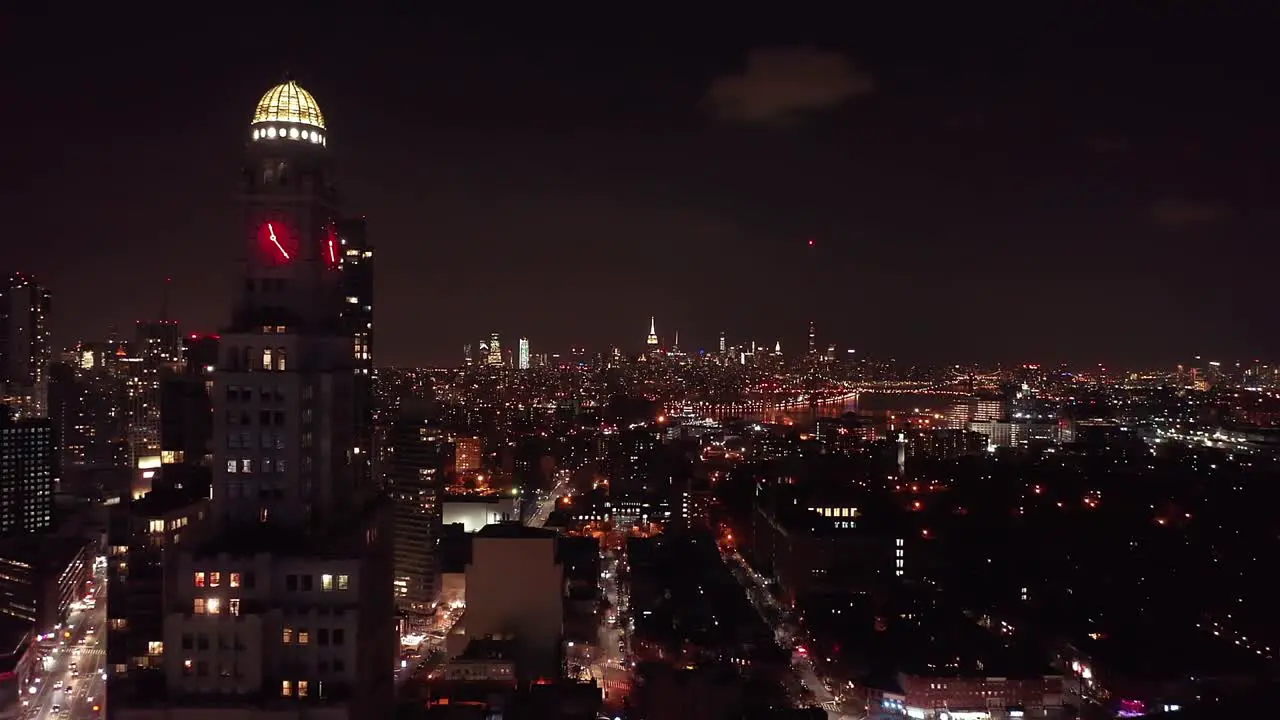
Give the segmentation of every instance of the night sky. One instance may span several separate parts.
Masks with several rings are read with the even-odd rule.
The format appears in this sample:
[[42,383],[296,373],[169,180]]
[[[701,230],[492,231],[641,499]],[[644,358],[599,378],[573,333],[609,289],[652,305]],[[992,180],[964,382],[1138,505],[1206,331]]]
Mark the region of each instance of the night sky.
[[1034,2],[1025,16],[981,4],[915,3],[908,14],[787,15],[785,3],[698,17],[632,5],[604,5],[599,15],[503,15],[505,3],[486,7],[485,16],[369,16],[363,4],[326,15],[299,3],[174,7],[168,15],[8,18],[0,28],[5,140],[0,172],[0,211],[9,228],[4,269],[35,273],[55,294],[55,341],[62,346],[160,313],[163,277],[173,276],[170,313],[193,331],[214,331],[227,319],[240,226],[235,195],[248,120],[259,97],[289,70],[324,110],[347,213],[367,215],[377,255],[377,355],[380,364],[458,364],[462,345],[498,330],[507,344],[527,335],[535,352],[560,352],[572,345],[639,351],[652,314],[665,340],[678,327],[685,349],[714,348],[720,332],[800,349],[811,317],[823,343],[922,362],[1007,361],[1169,364],[1200,354],[1224,360],[1280,356],[1280,337],[1274,334],[1279,117],[1270,21],[1218,12],[1138,12],[1135,3],[1110,2],[1061,16]]

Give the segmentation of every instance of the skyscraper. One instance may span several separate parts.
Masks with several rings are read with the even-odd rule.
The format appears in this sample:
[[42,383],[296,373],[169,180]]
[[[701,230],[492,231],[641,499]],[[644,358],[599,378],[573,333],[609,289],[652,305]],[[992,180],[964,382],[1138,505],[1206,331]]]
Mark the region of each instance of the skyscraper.
[[651,325],[646,340],[646,345],[651,349],[656,348],[659,344],[659,339],[656,330],[656,319],[651,316]]
[[529,339],[520,337],[518,345],[518,369],[523,370],[529,369],[530,365],[530,354]]
[[57,455],[52,421],[44,418],[11,419],[7,412],[0,412],[0,536],[26,536],[50,531],[53,526],[54,487],[57,476]]
[[325,239],[324,262],[337,262],[340,269],[342,290],[342,328],[352,342],[355,364],[356,434],[351,462],[356,466],[358,483],[367,486],[373,486],[373,479],[375,397],[373,372],[374,364],[374,249],[368,239],[366,219],[362,216],[335,220],[336,242],[332,234]]
[[48,367],[51,361],[51,340],[49,328],[51,303],[51,296],[48,290],[26,275],[18,273],[9,278],[0,297],[0,382],[6,395],[17,402],[17,409],[24,415],[43,416],[46,412]]
[[436,544],[440,531],[440,503],[446,469],[453,464],[454,447],[442,430],[428,424],[422,417],[404,416],[393,422],[390,433],[390,455],[387,489],[394,507],[395,544],[395,588],[397,605],[402,615],[410,618],[423,616],[430,610],[439,592],[436,552]]
[[242,183],[244,218],[240,289],[228,328],[221,333],[221,357],[213,375],[214,467],[211,510],[197,542],[182,542],[165,598],[164,647],[165,692],[150,703],[167,706],[167,718],[207,717],[210,708],[235,703],[237,718],[311,715],[323,707],[326,717],[377,717],[389,713],[396,650],[389,514],[386,504],[363,479],[360,446],[361,402],[357,377],[370,359],[353,337],[344,309],[350,276],[343,272],[336,192],[331,185],[325,120],[314,98],[290,79],[266,92],[252,116]]
[[502,351],[498,332],[491,333],[487,348],[486,364],[492,366],[501,366],[503,363]]

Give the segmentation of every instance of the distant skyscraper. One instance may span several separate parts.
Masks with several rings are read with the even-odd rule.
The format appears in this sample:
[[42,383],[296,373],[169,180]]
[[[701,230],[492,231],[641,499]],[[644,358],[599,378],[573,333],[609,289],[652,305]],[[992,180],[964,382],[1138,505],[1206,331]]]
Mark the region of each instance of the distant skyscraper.
[[774,354],[781,357],[782,353],[781,341],[779,340],[775,343]]
[[719,353],[723,355],[727,352],[726,338],[726,334],[722,331],[719,338]]
[[473,364],[472,345],[469,343],[463,345],[463,355],[464,365],[469,366]]
[[181,333],[176,320],[161,319],[136,322],[136,339],[137,347],[134,351],[134,355],[141,359],[144,364],[156,370],[163,368],[173,369],[181,365],[182,345]]
[[650,348],[655,348],[660,344],[658,336],[656,332],[656,322],[655,318],[651,316],[651,325],[646,340],[646,345]]
[[523,370],[529,369],[530,365],[530,354],[529,339],[520,337],[518,347],[518,369]]
[[48,290],[26,275],[14,273],[3,288],[3,295],[0,299],[0,379],[8,396],[22,399],[24,405],[19,409],[23,415],[44,416],[47,411],[47,375],[52,356],[50,329],[51,296]]
[[52,420],[41,418],[11,419],[7,412],[0,412],[0,536],[24,536],[50,531],[53,526],[54,487],[57,475],[57,454]]
[[491,366],[499,366],[503,365],[503,357],[498,332],[493,332],[489,339],[486,363]]
[[817,355],[816,336],[816,328],[815,324],[812,320],[809,325],[808,338],[808,355]]

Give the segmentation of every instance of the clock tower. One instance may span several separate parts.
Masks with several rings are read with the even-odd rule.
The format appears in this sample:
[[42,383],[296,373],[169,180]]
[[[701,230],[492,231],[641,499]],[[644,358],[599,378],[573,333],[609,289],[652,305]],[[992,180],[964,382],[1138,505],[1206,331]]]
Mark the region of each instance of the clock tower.
[[[215,413],[215,437],[229,438],[215,471],[213,515],[236,521],[266,521],[301,530],[324,527],[361,502],[363,474],[352,470],[360,465],[352,340],[342,328],[341,264],[336,226],[337,196],[330,178],[326,122],[314,97],[291,79],[270,89],[257,104],[249,128],[242,182],[243,231],[239,264],[241,271],[231,325],[222,332],[223,358],[216,381],[228,387],[220,401],[232,396],[230,388],[250,388],[256,406],[253,414]],[[234,446],[244,436],[247,446]]]
[[230,324],[223,329],[211,394],[214,426],[211,505],[183,535],[175,553],[165,552],[164,635],[164,694],[148,698],[152,705],[168,703],[165,717],[182,719],[324,717],[356,719],[389,715],[394,697],[393,670],[397,655],[390,516],[385,500],[371,486],[366,469],[369,450],[359,358],[361,347],[345,314],[342,238],[337,222],[337,199],[329,174],[327,124],[314,97],[288,79],[268,91],[257,104],[249,125],[242,179],[243,222],[232,247],[239,271]]

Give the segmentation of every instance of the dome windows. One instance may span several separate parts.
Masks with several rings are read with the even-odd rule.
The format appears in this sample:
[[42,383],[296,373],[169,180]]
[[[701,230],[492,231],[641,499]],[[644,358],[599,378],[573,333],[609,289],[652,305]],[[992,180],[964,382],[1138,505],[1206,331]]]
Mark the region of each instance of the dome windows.
[[252,140],[256,141],[280,139],[321,145],[325,145],[326,141],[322,133],[318,131],[295,127],[284,127],[268,126],[260,128],[255,128],[251,134]]

